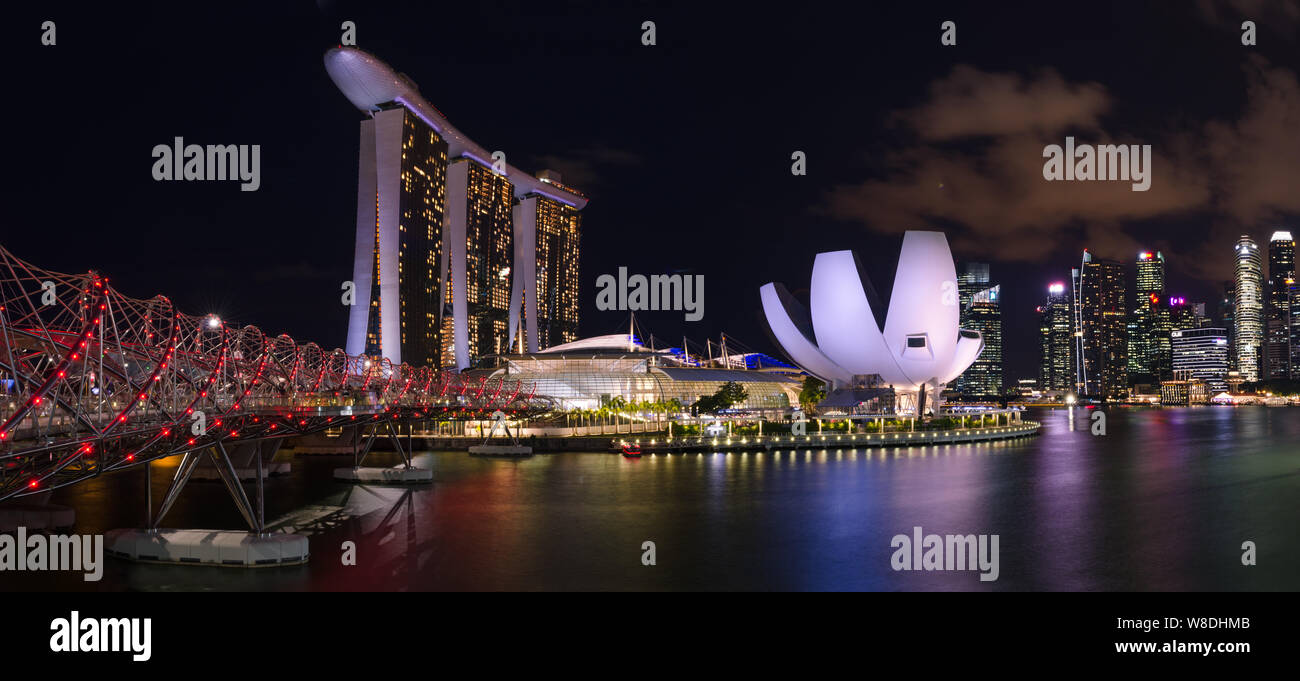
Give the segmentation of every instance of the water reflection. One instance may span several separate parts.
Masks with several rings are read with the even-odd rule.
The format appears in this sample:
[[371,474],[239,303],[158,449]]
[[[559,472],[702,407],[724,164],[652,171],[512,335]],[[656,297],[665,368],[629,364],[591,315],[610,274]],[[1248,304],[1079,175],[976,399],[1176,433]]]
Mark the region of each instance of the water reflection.
[[[110,560],[103,583],[85,584],[78,575],[3,574],[0,589],[259,589],[278,590],[787,589],[960,590],[1297,589],[1300,551],[1292,529],[1300,500],[1300,410],[1259,408],[1117,409],[1108,410],[1107,435],[1092,436],[1087,411],[1047,410],[1032,415],[1045,424],[1040,437],[1009,441],[886,448],[832,448],[738,452],[650,453],[640,459],[593,453],[550,454],[519,461],[481,459],[454,452],[422,453],[416,463],[435,470],[434,484],[407,488],[347,485],[331,479],[340,457],[293,458],[293,475],[267,481],[267,517],[309,536],[313,558],[307,566],[258,570],[140,565]],[[984,584],[974,572],[893,572],[889,539],[919,526],[927,534],[999,534],[1001,567],[998,581]],[[97,532],[143,522],[142,475],[129,471],[56,492],[54,501],[78,508],[78,532]],[[240,528],[241,519],[219,484],[191,483],[164,524],[177,527]],[[1260,546],[1260,565],[1242,568],[1239,544],[1248,539]],[[176,462],[155,463],[154,494],[159,499]],[[641,565],[641,544],[655,541],[658,565]],[[355,545],[356,565],[342,564],[345,541]]]

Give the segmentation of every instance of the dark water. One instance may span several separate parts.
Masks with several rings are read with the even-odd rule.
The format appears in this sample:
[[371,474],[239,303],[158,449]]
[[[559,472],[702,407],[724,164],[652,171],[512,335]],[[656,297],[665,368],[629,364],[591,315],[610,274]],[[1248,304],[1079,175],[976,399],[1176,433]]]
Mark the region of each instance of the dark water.
[[[109,558],[103,581],[86,584],[77,573],[0,573],[0,589],[233,590],[508,590],[570,589],[926,590],[1300,590],[1300,409],[1250,407],[1111,411],[1106,436],[1092,436],[1083,409],[1072,431],[1065,410],[1037,412],[1045,427],[1039,437],[1002,443],[879,449],[654,455],[635,460],[598,453],[548,454],[521,461],[484,460],[458,452],[425,453],[417,461],[435,471],[435,483],[417,488],[355,486],[333,481],[332,470],[349,462],[345,457],[293,457],[293,475],[268,481],[267,521],[308,505],[343,507],[330,523],[309,529],[312,559],[307,566],[263,569],[138,565]],[[996,582],[980,582],[975,572],[896,572],[890,568],[891,536],[910,533],[918,525],[927,534],[998,534],[1000,575]],[[54,502],[76,507],[80,534],[143,524],[142,473],[131,471],[55,492]],[[242,521],[219,482],[189,484],[165,526],[240,529]],[[155,500],[160,498],[176,460],[154,465]],[[1257,545],[1257,566],[1241,566],[1241,544],[1248,539]],[[350,540],[357,544],[357,566],[341,566],[341,544]],[[657,565],[641,565],[643,541],[655,541]]]

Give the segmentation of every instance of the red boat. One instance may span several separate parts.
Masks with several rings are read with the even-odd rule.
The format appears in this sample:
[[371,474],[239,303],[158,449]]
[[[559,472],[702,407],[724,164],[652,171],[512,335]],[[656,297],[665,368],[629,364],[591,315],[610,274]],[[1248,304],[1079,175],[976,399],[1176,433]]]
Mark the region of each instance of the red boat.
[[624,443],[622,446],[622,456],[629,458],[638,458],[642,456],[642,451],[638,444],[632,444]]

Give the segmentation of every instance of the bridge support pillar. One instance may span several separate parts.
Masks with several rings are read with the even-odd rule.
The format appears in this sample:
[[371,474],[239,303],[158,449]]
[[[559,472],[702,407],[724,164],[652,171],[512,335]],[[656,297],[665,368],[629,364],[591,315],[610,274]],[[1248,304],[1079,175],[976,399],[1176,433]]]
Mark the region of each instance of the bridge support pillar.
[[[242,443],[236,447],[237,456],[248,456],[254,471],[254,494],[251,499],[240,480],[229,452],[221,441],[206,449],[186,452],[155,514],[151,516],[147,529],[115,529],[105,534],[107,552],[114,556],[137,561],[176,564],[200,564],[257,567],[306,563],[310,555],[307,537],[286,533],[267,534],[264,513],[264,458],[273,457],[280,441],[269,440],[251,443]],[[225,485],[241,515],[250,527],[249,531],[180,529],[160,529],[159,525],[201,463],[206,463]],[[152,498],[147,495],[148,508],[152,510]]]
[[[239,480],[246,481],[277,475],[289,475],[291,468],[290,462],[274,462],[273,460],[283,441],[279,439],[261,440],[236,444],[229,448],[230,459],[236,476]],[[200,461],[193,473],[192,479],[216,481],[221,479],[218,466],[209,459]]]
[[[364,483],[415,484],[433,482],[432,470],[419,468],[412,466],[413,424],[409,424],[406,442],[404,443],[399,427],[390,420],[370,425],[368,435],[363,436],[358,428],[358,439],[354,441],[354,465],[350,468],[339,468],[334,470],[334,478],[341,480]],[[389,468],[365,467],[361,465],[373,446],[376,439],[386,435],[389,439],[405,463]]]

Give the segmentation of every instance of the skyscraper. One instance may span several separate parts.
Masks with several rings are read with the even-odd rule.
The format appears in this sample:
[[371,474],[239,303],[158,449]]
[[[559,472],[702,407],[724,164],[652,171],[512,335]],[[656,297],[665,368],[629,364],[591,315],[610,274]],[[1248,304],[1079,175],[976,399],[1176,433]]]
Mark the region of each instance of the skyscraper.
[[447,144],[440,135],[407,109],[402,107],[378,110],[360,124],[361,142],[354,277],[357,304],[352,307],[347,351],[419,365],[436,366],[440,332],[433,322],[438,316],[438,298],[444,212],[444,184],[447,165]]
[[[970,311],[972,299],[976,293],[988,288],[990,280],[989,275],[989,267],[987,263],[973,262],[957,263],[958,271],[957,275],[960,327],[971,329],[970,322]],[[965,396],[977,395],[967,383],[969,378],[969,366],[967,370],[958,376],[953,383],[955,391]]]
[[980,331],[984,341],[984,349],[976,360],[956,379],[956,389],[960,394],[971,397],[989,397],[1001,395],[1003,383],[1002,370],[1002,339],[1000,301],[1000,286],[990,286],[988,263],[966,262],[958,276],[958,285],[961,328]]
[[988,263],[970,262],[961,263],[961,269],[957,277],[959,296],[959,302],[961,310],[966,310],[975,294],[988,288],[990,283],[989,268]]
[[1261,363],[1264,340],[1264,298],[1261,255],[1255,242],[1247,235],[1242,235],[1235,247],[1234,328],[1234,345],[1233,350],[1237,360],[1237,368],[1243,381],[1254,382],[1261,379]]
[[1185,297],[1173,296],[1166,298],[1170,330],[1193,329],[1208,325],[1202,323],[1204,304],[1193,305],[1186,302]]
[[353,277],[356,301],[349,316],[347,351],[401,363],[465,369],[489,355],[522,347],[531,352],[577,337],[579,217],[588,200],[547,170],[534,177],[506,163],[503,153],[487,151],[463,134],[420,94],[415,84],[372,55],[350,46],[328,50],[324,63],[331,78],[348,99],[370,118],[361,122],[357,223]]
[[973,294],[961,327],[979,331],[983,339],[984,349],[962,376],[960,391],[967,395],[985,397],[1000,397],[1003,389],[1002,354],[1002,329],[1000,303],[1000,285],[995,285]]
[[[515,224],[520,233],[534,235],[532,244],[522,239],[516,241],[516,263],[522,263],[524,277],[515,279],[517,289],[524,278],[537,283],[534,291],[516,291],[511,300],[523,300],[523,307],[511,308],[511,338],[519,323],[517,318],[522,314],[530,347],[540,349],[578,340],[578,240],[582,216],[575,207],[537,193],[523,197],[516,206]],[[538,175],[543,181],[564,188],[557,173],[544,171]],[[530,220],[533,228],[520,230],[520,226],[528,227]]]
[[1045,391],[1074,391],[1073,348],[1073,323],[1064,283],[1049,284],[1047,299],[1038,309],[1040,316],[1040,354],[1039,387]]
[[1079,338],[1078,374],[1082,383],[1082,394],[1109,400],[1125,397],[1128,392],[1127,338],[1124,269],[1120,262],[1096,260],[1085,249],[1080,269],[1075,270],[1076,288],[1076,316],[1078,320]]
[[1132,376],[1148,376],[1150,381],[1167,378],[1170,371],[1170,311],[1165,303],[1165,265],[1162,252],[1139,252],[1136,263],[1136,281],[1132,314],[1126,324],[1128,336],[1128,373]]
[[1289,309],[1290,319],[1290,335],[1292,380],[1300,380],[1300,282],[1293,280],[1288,286]]
[[1295,279],[1295,243],[1290,231],[1274,231],[1270,239],[1268,259],[1269,263],[1267,284],[1265,369],[1263,376],[1267,379],[1288,379],[1292,376],[1291,323],[1289,288]]
[[513,186],[507,178],[469,158],[460,158],[453,163],[448,172],[447,187],[450,218],[448,222],[449,258],[447,265],[450,283],[444,294],[442,365],[463,367],[483,356],[505,352],[510,348],[510,340],[507,336],[511,292],[511,267],[514,256],[513,233]]
[[1235,319],[1234,315],[1235,305],[1235,281],[1223,281],[1223,293],[1219,307],[1220,326],[1224,328],[1227,336],[1229,351],[1229,371],[1236,371],[1237,367],[1235,347]]

